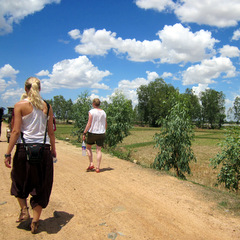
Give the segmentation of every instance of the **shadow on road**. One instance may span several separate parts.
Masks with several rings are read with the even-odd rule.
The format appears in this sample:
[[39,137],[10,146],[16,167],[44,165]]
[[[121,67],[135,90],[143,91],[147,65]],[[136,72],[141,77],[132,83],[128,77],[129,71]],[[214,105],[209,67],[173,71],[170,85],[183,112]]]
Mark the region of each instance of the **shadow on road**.
[[[55,216],[48,218],[44,220],[40,220],[39,223],[38,233],[46,231],[48,234],[55,234],[59,232],[73,217],[75,215],[67,213],[63,211],[55,211],[53,215]],[[31,221],[26,221],[28,222],[23,222],[19,224],[17,228],[22,229],[24,229],[30,231],[30,227]]]

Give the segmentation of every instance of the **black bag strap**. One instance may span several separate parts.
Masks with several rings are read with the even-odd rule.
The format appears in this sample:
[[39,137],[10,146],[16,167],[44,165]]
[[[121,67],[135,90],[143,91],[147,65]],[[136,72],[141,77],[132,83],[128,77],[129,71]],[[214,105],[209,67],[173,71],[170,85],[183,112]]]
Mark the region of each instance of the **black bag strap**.
[[[48,110],[47,111],[47,119],[45,132],[43,145],[45,145],[47,132],[48,121],[49,115],[48,117],[49,113],[50,105],[49,104],[45,99],[44,101],[47,105]],[[23,137],[23,132],[21,132],[21,138],[22,140],[24,145],[26,145],[25,141]]]

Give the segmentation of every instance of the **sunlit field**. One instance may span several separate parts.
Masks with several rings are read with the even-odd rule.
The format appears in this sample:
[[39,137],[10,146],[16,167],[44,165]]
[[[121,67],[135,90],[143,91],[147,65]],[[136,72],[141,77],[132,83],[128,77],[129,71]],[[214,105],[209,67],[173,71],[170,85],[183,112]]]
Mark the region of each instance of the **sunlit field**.
[[[211,187],[215,187],[218,171],[213,169],[210,165],[210,158],[214,157],[220,150],[220,148],[218,145],[224,138],[224,134],[225,130],[195,129],[195,137],[192,143],[192,148],[197,159],[197,163],[193,162],[190,163],[191,173],[190,175],[186,175],[187,179],[196,183]],[[137,127],[130,130],[130,135],[123,140],[123,142],[117,145],[117,150],[124,153],[129,152],[129,160],[141,165],[145,167],[151,167],[152,163],[153,163],[155,158],[158,153],[158,149],[154,147],[155,143],[154,138],[155,133],[159,132],[161,130],[158,128]],[[73,125],[57,125],[56,137],[62,140],[66,140],[72,143],[80,146],[82,144],[77,142],[77,136],[72,136]],[[174,171],[170,171],[170,174],[174,174]],[[223,189],[223,186],[218,188]]]

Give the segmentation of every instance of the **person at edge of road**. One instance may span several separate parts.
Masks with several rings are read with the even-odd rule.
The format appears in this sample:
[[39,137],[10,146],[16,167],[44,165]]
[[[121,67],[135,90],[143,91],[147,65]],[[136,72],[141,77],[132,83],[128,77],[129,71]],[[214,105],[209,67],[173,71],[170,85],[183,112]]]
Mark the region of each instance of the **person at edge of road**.
[[21,209],[17,222],[25,221],[30,219],[27,202],[27,197],[31,194],[30,204],[33,210],[33,216],[31,224],[31,231],[33,234],[37,233],[41,213],[43,208],[46,208],[49,202],[53,181],[53,156],[56,156],[55,139],[53,128],[53,111],[50,104],[48,123],[48,131],[45,148],[43,156],[43,160],[40,164],[34,165],[30,165],[27,159],[26,151],[22,142],[21,133],[22,132],[26,143],[43,143],[47,120],[47,114],[48,108],[46,103],[42,99],[40,93],[41,88],[39,78],[31,77],[25,81],[25,89],[27,97],[15,104],[14,109],[14,124],[6,154],[5,155],[5,163],[6,167],[11,168],[11,153],[16,143],[16,151],[13,160],[11,175],[12,182],[11,189],[11,195],[15,196],[17,199]]
[[[0,107],[0,138],[1,136],[1,130],[3,118],[4,108],[2,107]],[[1,141],[1,140],[0,139],[0,141]]]
[[107,127],[107,125],[106,114],[104,110],[100,109],[100,100],[97,98],[95,98],[92,103],[93,108],[89,112],[88,121],[83,134],[83,141],[85,141],[86,137],[86,135],[88,132],[86,144],[87,142],[87,152],[89,159],[90,163],[88,169],[87,167],[87,171],[92,171],[94,170],[93,157],[92,150],[91,148],[93,144],[96,144],[97,162],[96,172],[99,173],[100,171],[100,166],[102,158],[101,147],[102,149],[105,138],[105,134]]

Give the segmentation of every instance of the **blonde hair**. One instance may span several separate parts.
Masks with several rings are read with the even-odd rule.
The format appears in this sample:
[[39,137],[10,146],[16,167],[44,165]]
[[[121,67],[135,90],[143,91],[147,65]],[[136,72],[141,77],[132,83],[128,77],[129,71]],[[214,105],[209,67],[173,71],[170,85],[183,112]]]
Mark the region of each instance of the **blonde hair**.
[[27,98],[27,94],[25,93],[24,92],[21,96],[20,100],[23,100]]
[[29,91],[27,91],[27,96],[29,100],[33,105],[34,106],[38,109],[43,109],[43,103],[42,99],[40,95],[40,80],[38,78],[34,77],[30,77],[26,80],[25,84],[25,88]]
[[93,100],[93,104],[97,107],[99,107],[101,102],[100,103],[100,99],[98,98],[94,98]]

